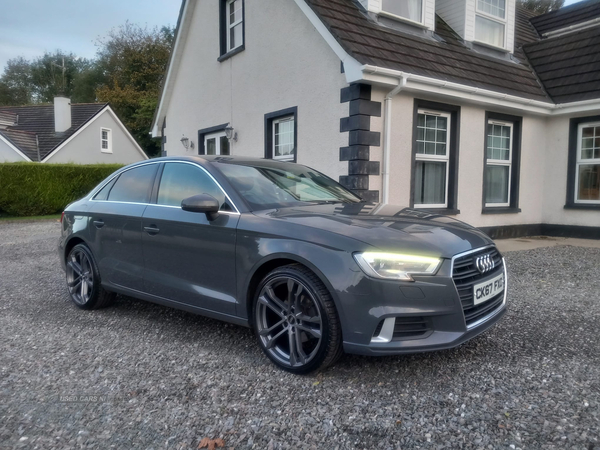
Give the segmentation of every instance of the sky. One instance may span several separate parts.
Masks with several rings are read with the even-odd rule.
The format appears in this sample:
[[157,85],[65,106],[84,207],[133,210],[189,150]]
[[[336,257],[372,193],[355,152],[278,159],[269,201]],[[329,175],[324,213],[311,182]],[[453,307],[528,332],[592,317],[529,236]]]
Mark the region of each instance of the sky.
[[[68,52],[72,52],[81,57],[92,58],[96,53],[95,40],[105,36],[113,28],[123,24],[128,20],[133,23],[150,27],[168,25],[175,26],[182,0],[20,0],[14,1],[0,0],[7,3],[1,8],[0,21],[0,74],[9,59],[21,56],[30,59],[43,55],[46,50],[52,52],[58,49]],[[566,0],[566,6],[581,0]]]
[[182,0],[20,0],[14,1],[0,0],[0,4],[5,3],[0,8],[0,74],[4,69],[7,60],[20,56],[30,59],[43,55],[45,51],[63,50],[87,58],[93,58],[96,53],[95,41],[100,37],[104,37],[113,28],[123,24],[128,20],[132,23],[151,27],[167,25],[175,26]]

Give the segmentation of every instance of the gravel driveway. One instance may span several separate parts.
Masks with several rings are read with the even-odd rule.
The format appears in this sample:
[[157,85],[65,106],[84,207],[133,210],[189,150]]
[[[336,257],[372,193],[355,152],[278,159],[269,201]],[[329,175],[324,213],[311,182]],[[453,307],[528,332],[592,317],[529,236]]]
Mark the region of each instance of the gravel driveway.
[[60,225],[56,222],[0,223],[0,448],[110,448],[195,449],[203,438],[222,438],[226,448],[246,449],[311,448],[319,449],[496,448],[600,449],[600,249],[556,247],[507,254],[510,287],[509,312],[499,326],[457,349],[422,355],[380,358],[345,356],[334,368],[314,376],[293,376],[274,368],[260,352],[249,329],[122,297],[113,308],[92,312],[79,311],[68,300],[55,248]]

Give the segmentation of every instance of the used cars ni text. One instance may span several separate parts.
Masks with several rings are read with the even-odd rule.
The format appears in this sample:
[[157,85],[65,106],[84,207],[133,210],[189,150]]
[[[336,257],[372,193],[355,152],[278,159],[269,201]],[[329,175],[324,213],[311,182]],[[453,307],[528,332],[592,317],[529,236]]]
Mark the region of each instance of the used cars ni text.
[[117,293],[252,327],[262,350],[278,366],[293,373],[306,373],[332,364],[345,352],[372,355],[388,355],[446,349],[457,346],[494,325],[504,315],[507,294],[505,261],[491,239],[479,230],[451,218],[426,211],[365,202],[333,180],[308,167],[292,163],[227,156],[207,157],[167,157],[130,165],[115,172],[84,198],[69,205],[63,213],[59,253],[71,299],[82,310],[107,306]]

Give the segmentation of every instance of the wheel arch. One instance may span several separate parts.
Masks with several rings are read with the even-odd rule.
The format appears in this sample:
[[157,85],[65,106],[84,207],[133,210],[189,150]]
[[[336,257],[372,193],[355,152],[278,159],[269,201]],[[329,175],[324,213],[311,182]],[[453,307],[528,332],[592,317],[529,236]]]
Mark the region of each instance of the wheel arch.
[[338,302],[338,298],[335,290],[321,270],[309,261],[297,255],[285,253],[279,253],[270,255],[257,262],[249,275],[245,284],[245,289],[246,311],[250,327],[253,328],[252,313],[255,293],[261,281],[268,273],[277,268],[293,264],[298,264],[303,266],[312,271],[326,287],[334,301],[338,314],[341,315],[341,311]]
[[66,260],[69,254],[74,247],[79,244],[85,244],[88,248],[89,249],[90,247],[88,243],[83,239],[79,236],[72,236],[65,244],[64,248],[64,252],[62,256],[64,261],[66,262]]

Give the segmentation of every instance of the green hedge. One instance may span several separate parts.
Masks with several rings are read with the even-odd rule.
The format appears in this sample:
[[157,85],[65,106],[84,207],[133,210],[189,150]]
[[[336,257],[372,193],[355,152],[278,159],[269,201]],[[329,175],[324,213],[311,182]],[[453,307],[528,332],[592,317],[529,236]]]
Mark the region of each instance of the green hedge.
[[65,164],[15,163],[0,163],[0,212],[12,216],[37,216],[61,213],[66,205],[90,192],[93,188],[112,173],[123,166],[120,165],[87,165]]

